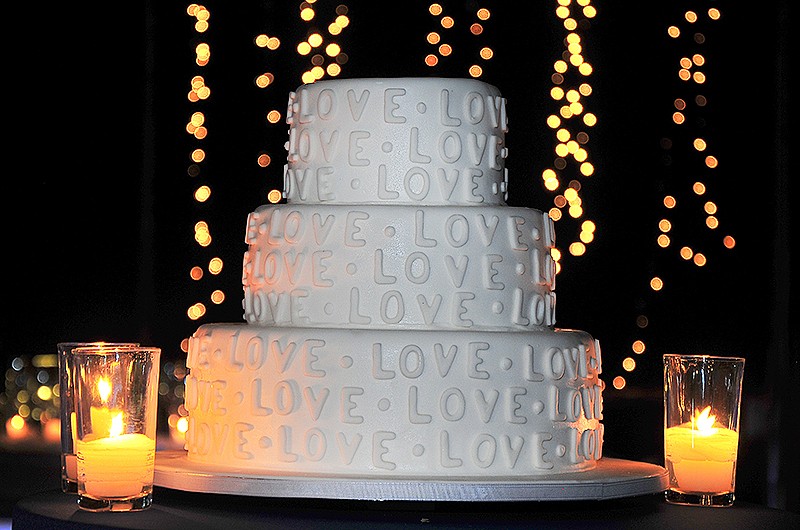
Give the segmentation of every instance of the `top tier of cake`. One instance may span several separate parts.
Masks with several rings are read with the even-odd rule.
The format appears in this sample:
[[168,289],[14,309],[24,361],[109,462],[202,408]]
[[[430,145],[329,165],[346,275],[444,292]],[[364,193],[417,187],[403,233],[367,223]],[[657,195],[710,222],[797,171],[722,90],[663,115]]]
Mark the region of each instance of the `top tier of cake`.
[[505,135],[507,128],[506,102],[497,88],[477,80],[424,78],[388,79],[373,78],[323,81],[303,86],[290,94],[287,116],[289,126],[288,163],[285,172],[284,193],[289,203],[320,204],[497,205],[505,205],[507,182]]

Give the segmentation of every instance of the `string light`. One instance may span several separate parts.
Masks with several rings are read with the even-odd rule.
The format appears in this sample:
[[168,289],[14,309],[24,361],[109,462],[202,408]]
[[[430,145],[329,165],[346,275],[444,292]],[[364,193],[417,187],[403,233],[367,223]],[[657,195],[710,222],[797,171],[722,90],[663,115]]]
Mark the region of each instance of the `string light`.
[[[329,40],[342,34],[343,30],[349,26],[350,20],[348,15],[349,9],[346,5],[341,4],[336,7],[333,20],[327,24],[327,38],[321,28],[312,24],[308,30],[306,40],[298,43],[296,47],[298,55],[310,57],[311,66],[300,75],[301,81],[305,84],[312,83],[326,76],[335,77],[341,74],[343,65],[348,61],[348,55],[342,51],[341,46],[338,42]],[[300,19],[306,23],[311,23],[317,19],[317,13],[313,6],[314,2],[305,1],[300,4]]]
[[[196,142],[203,142],[209,135],[206,113],[202,110],[193,110],[185,127],[187,133],[191,135]],[[190,82],[190,91],[187,98],[191,106],[201,105],[211,97],[211,91],[203,75],[194,75]],[[195,18],[195,29],[199,34],[209,32],[211,13],[206,7],[198,4],[190,4],[187,8],[187,14]],[[207,160],[207,150],[197,145],[190,152],[191,163],[186,173],[193,179],[199,178],[202,173],[201,165]],[[199,248],[206,249],[212,245],[213,239],[208,221],[196,221],[194,228],[194,239]],[[195,64],[203,70],[211,61],[212,47],[206,40],[195,45]],[[207,182],[194,186],[193,198],[198,206],[206,203],[212,198],[212,188]],[[205,305],[196,301],[187,308],[187,315],[190,320],[197,320],[205,315]],[[196,264],[190,267],[189,276],[193,282],[202,282],[205,275],[202,267]],[[273,80],[272,74],[263,74],[257,78],[257,85],[268,86]],[[276,45],[276,41],[264,36],[256,41],[267,47]],[[222,271],[222,259],[214,257],[211,261],[215,263],[215,275]],[[218,289],[214,289],[211,296],[221,302],[225,295]]]
[[[432,46],[437,46],[434,50],[425,54],[423,61],[427,67],[436,67],[440,65],[442,59],[452,56],[455,50],[451,42],[444,40],[441,32],[448,32],[454,28],[458,27],[455,17],[446,13],[441,4],[432,2],[427,9],[428,13],[438,21],[436,27],[425,36],[426,42]],[[494,58],[495,52],[490,46],[480,46],[473,58],[479,62],[474,62],[467,67],[467,72],[470,77],[477,78],[482,77],[485,73],[486,62]],[[491,17],[491,11],[483,6],[471,13],[476,19],[468,26],[471,36],[481,36],[485,30],[485,24]]]
[[[567,219],[582,220],[586,213],[586,205],[581,192],[581,179],[594,175],[596,171],[595,165],[589,160],[590,154],[588,147],[590,136],[586,129],[597,124],[597,116],[587,110],[588,100],[593,91],[589,78],[593,72],[593,68],[586,58],[581,32],[590,26],[589,22],[597,13],[590,0],[582,0],[575,5],[559,0],[555,8],[555,14],[561,21],[565,32],[563,40],[564,48],[560,58],[553,62],[552,85],[549,95],[555,110],[546,120],[547,126],[553,131],[555,138],[553,164],[542,171],[541,176],[544,188],[553,194],[553,206],[549,211],[550,217],[557,222]],[[576,238],[566,244],[569,254],[576,257],[586,254],[589,245],[595,240],[595,223],[588,224],[582,222]],[[560,273],[561,263],[556,260],[556,271]],[[585,226],[592,226],[588,231]]]
[[[713,139],[699,134],[688,135],[682,130],[692,123],[701,122],[702,112],[708,103],[707,96],[696,92],[704,88],[708,81],[709,56],[700,50],[694,50],[690,53],[679,56],[675,65],[677,82],[680,90],[688,92],[687,97],[672,98],[670,111],[672,124],[678,132],[677,137],[690,136],[686,144],[675,142],[670,138],[664,138],[661,143],[665,151],[684,147],[690,154],[691,167],[679,169],[680,174],[702,175],[691,184],[676,187],[662,197],[661,202],[664,210],[659,210],[661,218],[657,223],[659,232],[656,236],[656,243],[659,248],[678,253],[679,262],[690,264],[700,269],[707,266],[709,259],[708,254],[680,240],[687,234],[697,235],[697,229],[676,230],[675,215],[698,203],[701,205],[705,229],[713,233],[721,228],[718,203],[708,198],[709,192],[708,183],[721,166],[721,162],[715,153]],[[689,39],[688,45],[694,48],[707,42],[705,34],[696,27],[684,32],[680,27],[685,24],[693,26],[703,23],[704,19],[701,12],[689,10],[684,13],[682,22],[668,26],[666,33],[671,43]],[[660,276],[652,276],[648,285],[651,293],[658,293],[666,288],[667,282]],[[722,237],[723,248],[734,249],[736,242],[732,236],[725,233]],[[707,11],[707,20],[713,22],[719,20],[721,16],[719,9],[712,8]],[[638,354],[645,353],[644,340],[638,339],[633,342],[633,351]],[[650,323],[645,315],[638,315],[636,323],[640,331]],[[630,373],[635,367],[628,358],[622,360],[622,369]],[[618,386],[615,378],[614,388],[621,389],[625,386],[624,382]],[[671,165],[672,156],[666,156],[667,165]]]

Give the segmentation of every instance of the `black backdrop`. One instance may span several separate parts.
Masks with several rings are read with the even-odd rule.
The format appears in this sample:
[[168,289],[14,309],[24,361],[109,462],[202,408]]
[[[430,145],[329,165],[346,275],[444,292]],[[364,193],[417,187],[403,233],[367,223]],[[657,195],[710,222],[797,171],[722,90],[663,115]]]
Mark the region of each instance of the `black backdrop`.
[[[143,2],[120,5],[12,8],[6,20],[24,30],[5,45],[5,160],[2,271],[5,280],[0,350],[4,370],[15,356],[52,352],[57,341],[86,339],[133,340],[162,346],[166,357],[180,358],[179,342],[199,324],[186,318],[186,308],[206,292],[188,279],[188,268],[199,260],[191,228],[200,215],[211,223],[217,252],[226,260],[225,272],[212,280],[228,294],[225,304],[210,307],[204,321],[241,321],[239,265],[246,213],[266,202],[266,191],[280,187],[285,124],[267,126],[263,117],[270,108],[284,112],[287,93],[300,84],[301,61],[291,50],[309,28],[298,21],[295,4],[264,2],[206,2],[212,14],[209,32],[200,39],[182,3]],[[797,190],[790,178],[796,168],[789,154],[789,1],[777,0],[754,7],[735,2],[667,2],[646,7],[631,1],[596,4],[599,14],[584,35],[584,53],[595,68],[588,105],[600,119],[587,146],[598,173],[584,181],[582,194],[599,232],[586,257],[566,258],[558,287],[558,325],[586,329],[602,341],[606,383],[619,374],[629,379],[624,391],[606,390],[606,450],[609,455],[660,462],[660,354],[673,351],[745,355],[747,366],[739,492],[746,498],[798,510],[798,460],[791,446],[791,423],[799,421],[792,393],[800,364],[788,318],[795,299],[789,235],[798,223],[789,211]],[[483,79],[497,86],[508,100],[510,203],[547,209],[552,201],[539,176],[552,158],[553,138],[543,121],[554,109],[548,97],[552,64],[561,54],[564,33],[549,4],[493,1],[484,41],[496,50]],[[466,32],[452,33],[455,53],[434,70],[424,66],[425,34],[436,26],[423,4],[356,2],[348,3],[352,22],[339,39],[349,56],[341,77],[463,76],[476,46]],[[670,179],[690,179],[696,168],[683,149],[664,150],[662,138],[696,133],[709,140],[722,165],[709,182],[723,227],[738,239],[735,250],[709,249],[709,264],[700,270],[656,247],[658,206]],[[676,79],[678,58],[697,47],[668,40],[665,29],[670,23],[706,33],[708,110],[679,133],[671,122],[672,101],[689,90]],[[213,199],[199,208],[190,195],[199,182],[187,176],[188,153],[197,143],[183,131],[194,107],[185,99],[192,75],[204,74],[214,94],[204,106],[210,134],[202,145],[211,154],[200,175],[213,185]],[[688,8],[702,13],[712,4],[724,13],[720,22],[690,28],[682,17]],[[649,347],[631,375],[619,368],[634,338],[643,338]],[[283,49],[273,55],[252,45],[257,33],[281,35]],[[212,61],[204,70],[194,65],[194,46],[203,39],[212,44]],[[458,22],[470,20],[474,2],[443,3]],[[275,85],[259,91],[251,80],[264,70],[276,73]],[[648,277],[660,273],[669,286],[657,295],[647,289]],[[254,164],[258,151],[268,150],[275,161],[265,170]],[[675,225],[692,226],[692,212],[675,209]],[[558,223],[559,240],[574,238],[568,223]],[[644,331],[633,325],[638,314],[647,314],[651,323]],[[320,18],[335,6],[319,0]],[[643,418],[644,426],[630,425],[631,417]],[[701,237],[689,229],[682,237]]]

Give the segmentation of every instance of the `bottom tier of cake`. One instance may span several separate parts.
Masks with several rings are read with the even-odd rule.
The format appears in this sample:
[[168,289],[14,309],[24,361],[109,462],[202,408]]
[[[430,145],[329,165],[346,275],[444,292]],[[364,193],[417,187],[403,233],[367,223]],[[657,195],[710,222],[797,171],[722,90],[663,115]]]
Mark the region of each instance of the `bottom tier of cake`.
[[585,332],[568,330],[517,332],[445,331],[391,331],[264,327],[242,324],[209,324],[200,327],[190,340],[187,367],[185,406],[189,410],[188,459],[193,462],[283,474],[425,478],[545,475],[592,469],[601,456],[603,438],[601,361],[599,344]]

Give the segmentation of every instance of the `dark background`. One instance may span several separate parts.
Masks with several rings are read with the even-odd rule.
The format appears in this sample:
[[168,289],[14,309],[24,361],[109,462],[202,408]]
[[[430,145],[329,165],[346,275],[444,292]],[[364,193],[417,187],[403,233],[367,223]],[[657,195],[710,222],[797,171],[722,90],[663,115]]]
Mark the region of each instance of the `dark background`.
[[[163,347],[165,359],[181,359],[180,342],[202,322],[242,320],[240,271],[246,215],[266,200],[268,190],[281,187],[286,124],[265,122],[268,110],[284,112],[289,91],[296,88],[309,61],[293,50],[313,25],[326,26],[337,3],[318,0],[316,21],[301,23],[295,2],[204,2],[211,13],[210,30],[200,36],[181,1],[19,6],[7,10],[6,25],[22,31],[4,36],[4,159],[1,274],[3,278],[0,356],[5,371],[14,357],[54,352],[56,342],[70,340],[134,340]],[[798,222],[790,210],[796,196],[796,160],[790,156],[789,28],[795,8],[786,0],[759,3],[679,1],[644,4],[627,0],[597,3],[598,16],[580,30],[586,58],[594,67],[586,108],[600,118],[587,145],[596,175],[580,179],[586,215],[597,223],[596,239],[582,258],[565,257],[557,288],[559,326],[589,330],[604,346],[606,455],[662,463],[661,353],[741,355],[747,358],[737,497],[798,512],[798,457],[793,442],[799,422],[796,393],[800,356],[789,318],[796,305],[796,276],[789,239]],[[464,76],[480,45],[496,50],[481,79],[497,86],[508,100],[510,204],[550,209],[553,195],[542,187],[541,172],[552,164],[554,139],[544,120],[558,108],[548,95],[553,62],[561,56],[565,31],[554,13],[556,2],[441,2],[458,26],[444,31],[422,2],[359,2],[347,2],[351,23],[337,40],[349,57],[340,77]],[[701,87],[677,79],[679,58],[702,52],[708,81]],[[454,45],[454,54],[432,69],[422,63],[432,50],[423,37],[435,29]],[[674,98],[692,99],[699,92],[709,99],[706,108],[687,110],[687,123],[679,127],[671,122]],[[222,273],[193,283],[187,272],[217,254],[226,262]],[[721,166],[709,171],[689,145],[692,138],[704,137]],[[203,110],[210,136],[201,142],[184,132],[192,112]],[[193,75],[203,75],[213,96],[193,105],[186,98]],[[678,258],[677,250],[684,242],[705,253],[710,263],[701,269]],[[202,218],[210,224],[215,243],[203,250],[193,241],[193,224]],[[720,229],[708,231],[699,212],[705,199],[719,205]],[[673,244],[666,250],[657,248],[658,220],[667,215],[673,222]],[[493,11],[480,39],[466,32],[478,6]],[[200,146],[209,154],[196,177],[188,174],[190,151]],[[281,47],[275,53],[255,46],[252,39],[260,33],[281,37]],[[578,235],[576,222],[557,222],[557,242],[570,242]],[[198,42],[211,44],[211,64],[202,68],[193,63]],[[212,186],[212,199],[198,206],[191,194],[200,183]],[[188,319],[186,308],[200,300],[209,308],[201,322]],[[703,180],[710,190],[701,200],[685,192],[694,180]],[[273,86],[258,90],[252,81],[266,70],[275,74]],[[666,212],[660,200],[675,189],[680,207]],[[208,303],[208,292],[219,287],[228,298],[218,306]],[[667,287],[657,294],[647,287],[653,274],[664,278]],[[638,357],[629,348],[634,339],[644,340],[648,349]],[[723,234],[733,234],[738,244],[730,251],[720,244]],[[681,39],[669,39],[665,28],[674,24],[682,29]],[[636,356],[637,370],[624,372],[620,361]],[[274,160],[266,169],[255,164],[262,150]],[[704,12],[718,6],[723,19],[711,23]],[[610,382],[622,374],[628,386],[616,391]],[[690,9],[701,18],[691,25],[682,17]],[[646,329],[635,325],[639,314],[649,317]],[[694,33],[705,35],[704,44],[695,43]]]

